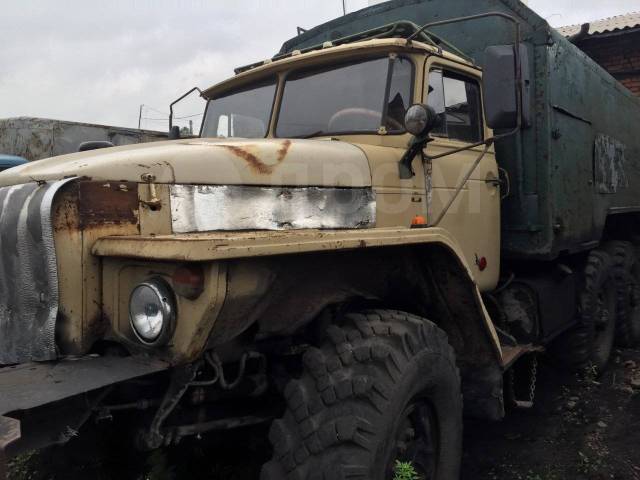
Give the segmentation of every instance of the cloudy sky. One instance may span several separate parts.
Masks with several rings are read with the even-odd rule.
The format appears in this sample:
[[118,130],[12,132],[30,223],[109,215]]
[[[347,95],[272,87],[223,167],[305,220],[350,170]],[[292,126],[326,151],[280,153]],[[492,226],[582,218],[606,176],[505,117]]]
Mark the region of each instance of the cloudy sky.
[[[296,34],[296,26],[311,27],[342,14],[342,0],[156,0],[22,0],[3,3],[0,19],[0,117],[33,116],[126,126],[137,126],[140,105],[144,103],[143,128],[166,129],[166,114],[169,102],[194,85],[205,87],[232,75],[234,67],[270,57],[278,50],[282,42]],[[555,26],[574,24],[640,9],[639,0],[530,0],[529,5]],[[347,0],[348,11],[354,11],[367,5],[367,0]],[[184,105],[179,115],[197,114],[198,105]]]

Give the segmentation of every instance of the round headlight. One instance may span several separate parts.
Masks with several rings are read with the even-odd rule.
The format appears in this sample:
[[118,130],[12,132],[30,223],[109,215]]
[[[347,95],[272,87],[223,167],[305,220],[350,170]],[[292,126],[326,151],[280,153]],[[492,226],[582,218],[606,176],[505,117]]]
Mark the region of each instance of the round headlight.
[[129,304],[129,312],[130,322],[134,332],[140,341],[148,345],[157,345],[168,339],[172,332],[175,315],[175,302],[173,293],[168,285],[162,279],[151,279],[136,286],[131,294]]
[[438,122],[438,117],[435,111],[432,107],[422,104],[415,104],[408,109],[405,116],[405,127],[408,132],[417,137],[421,137],[427,134],[435,127]]

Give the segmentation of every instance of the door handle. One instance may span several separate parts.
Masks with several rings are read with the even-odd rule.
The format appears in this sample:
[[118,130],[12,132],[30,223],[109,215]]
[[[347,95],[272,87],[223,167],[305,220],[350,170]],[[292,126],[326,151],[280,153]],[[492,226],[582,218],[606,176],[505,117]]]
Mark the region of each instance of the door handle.
[[502,180],[493,173],[495,172],[488,172],[486,177],[485,180],[485,184],[495,187],[500,187],[502,184]]

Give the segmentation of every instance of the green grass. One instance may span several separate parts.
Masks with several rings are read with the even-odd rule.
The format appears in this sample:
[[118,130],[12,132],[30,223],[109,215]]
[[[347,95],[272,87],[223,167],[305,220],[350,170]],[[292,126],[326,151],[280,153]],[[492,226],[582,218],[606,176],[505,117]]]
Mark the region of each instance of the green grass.
[[404,462],[396,461],[396,464],[394,468],[394,476],[393,480],[421,480],[414,467],[410,462]]

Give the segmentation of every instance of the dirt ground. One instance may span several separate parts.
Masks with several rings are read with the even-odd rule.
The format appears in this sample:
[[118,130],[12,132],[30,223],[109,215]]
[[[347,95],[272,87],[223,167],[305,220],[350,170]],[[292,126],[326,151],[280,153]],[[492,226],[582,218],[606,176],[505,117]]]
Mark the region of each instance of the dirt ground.
[[[465,449],[462,480],[605,480],[640,480],[640,349],[615,352],[610,368],[603,376],[563,374],[542,358],[539,369],[537,399],[534,409],[511,412],[502,423],[467,421],[465,425]],[[109,440],[112,436],[104,435],[98,446],[79,437],[63,448],[55,448],[23,457],[13,463],[10,480],[78,480],[82,479],[117,480],[250,480],[258,478],[260,465],[267,459],[269,452],[261,432],[238,431],[221,439],[206,438],[189,440],[177,447],[147,455],[141,455],[127,447]]]
[[627,480],[640,480],[640,385],[635,384],[640,380],[640,351],[627,350],[614,353],[611,367],[597,380],[591,375],[570,375],[558,373],[557,369],[543,360],[540,367],[536,404],[532,410],[511,412],[501,423],[467,422],[463,468],[463,480],[489,479],[530,480],[602,480],[606,479]]

